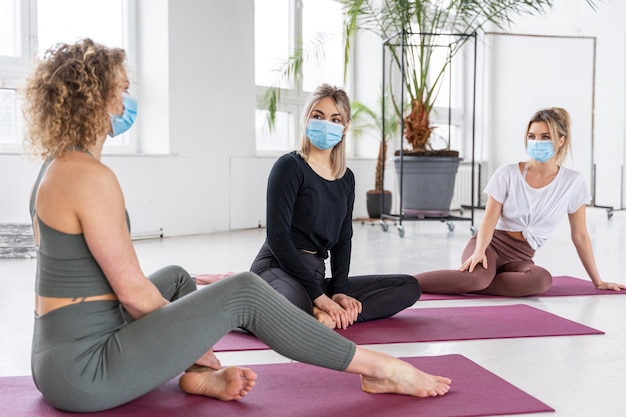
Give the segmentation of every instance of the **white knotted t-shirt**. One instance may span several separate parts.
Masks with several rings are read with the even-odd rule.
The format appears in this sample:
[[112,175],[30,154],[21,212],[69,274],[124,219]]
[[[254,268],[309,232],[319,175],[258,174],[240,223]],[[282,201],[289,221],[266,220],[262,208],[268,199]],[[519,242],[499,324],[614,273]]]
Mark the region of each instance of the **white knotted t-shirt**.
[[532,248],[538,250],[566,215],[574,213],[584,204],[590,201],[591,197],[590,193],[581,174],[571,169],[561,167],[553,181],[541,188],[533,188],[526,181],[517,164],[509,164],[498,167],[485,188],[484,192],[503,205],[501,215],[496,225],[496,229],[506,231],[521,231],[524,237]]

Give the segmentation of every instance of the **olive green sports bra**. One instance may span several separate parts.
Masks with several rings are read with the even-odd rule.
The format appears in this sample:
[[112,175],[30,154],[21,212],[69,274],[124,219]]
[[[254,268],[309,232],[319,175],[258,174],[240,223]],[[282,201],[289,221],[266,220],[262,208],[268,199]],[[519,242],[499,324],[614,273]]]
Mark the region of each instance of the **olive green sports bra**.
[[[100,267],[88,247],[83,234],[67,234],[50,227],[37,216],[39,239],[39,246],[37,252],[37,263],[35,289],[38,295],[49,297],[83,297],[113,293],[113,290]],[[31,217],[35,220],[35,201],[39,185],[52,159],[44,163],[38,176],[31,195],[30,205]]]

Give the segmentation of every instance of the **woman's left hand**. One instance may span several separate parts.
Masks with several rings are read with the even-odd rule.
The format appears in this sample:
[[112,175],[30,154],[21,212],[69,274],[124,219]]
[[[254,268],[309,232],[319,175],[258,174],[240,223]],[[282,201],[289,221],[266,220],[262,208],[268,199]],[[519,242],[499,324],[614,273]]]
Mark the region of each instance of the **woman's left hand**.
[[626,285],[617,283],[607,282],[603,282],[595,287],[598,289],[603,290],[610,290],[617,291],[626,290]]
[[357,318],[359,313],[362,311],[362,306],[361,302],[354,298],[342,293],[332,295],[332,300],[341,306],[348,314],[349,320],[349,324],[352,325]]

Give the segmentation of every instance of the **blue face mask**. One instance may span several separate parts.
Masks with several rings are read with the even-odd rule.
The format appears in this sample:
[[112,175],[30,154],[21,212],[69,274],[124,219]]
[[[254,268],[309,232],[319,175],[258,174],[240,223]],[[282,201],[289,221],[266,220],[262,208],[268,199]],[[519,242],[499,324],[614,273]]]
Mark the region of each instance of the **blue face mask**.
[[306,128],[306,134],[314,146],[321,150],[326,150],[332,148],[341,141],[344,128],[341,124],[323,120],[315,119],[310,119]]
[[137,101],[135,97],[126,93],[122,93],[124,110],[122,115],[110,115],[112,130],[109,134],[109,136],[114,137],[123,133],[130,129],[136,119],[137,113]]
[[529,156],[533,159],[540,162],[545,162],[552,158],[555,154],[554,148],[553,144],[551,140],[527,140],[527,147],[526,151]]

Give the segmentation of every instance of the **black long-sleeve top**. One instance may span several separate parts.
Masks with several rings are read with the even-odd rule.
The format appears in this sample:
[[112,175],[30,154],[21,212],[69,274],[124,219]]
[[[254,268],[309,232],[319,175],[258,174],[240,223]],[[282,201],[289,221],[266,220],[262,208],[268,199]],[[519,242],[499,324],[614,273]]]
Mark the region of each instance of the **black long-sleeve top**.
[[330,251],[332,278],[328,289],[331,294],[346,293],[346,288],[351,255],[352,215],[355,193],[355,180],[352,171],[348,169],[341,178],[331,181],[322,178],[294,151],[280,157],[275,163],[269,175],[267,193],[267,243],[282,269],[302,283],[312,300],[323,294],[321,286],[312,274],[299,260],[299,254],[304,250],[315,252],[324,259]]

